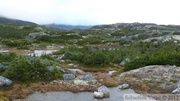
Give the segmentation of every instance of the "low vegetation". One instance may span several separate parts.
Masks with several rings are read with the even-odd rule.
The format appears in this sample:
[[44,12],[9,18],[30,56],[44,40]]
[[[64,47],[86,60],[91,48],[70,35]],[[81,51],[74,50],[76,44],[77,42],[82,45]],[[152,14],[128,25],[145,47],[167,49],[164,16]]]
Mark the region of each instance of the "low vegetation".
[[5,62],[6,63],[8,67],[6,68],[1,67],[1,74],[2,74],[6,77],[14,81],[23,82],[31,82],[36,81],[51,80],[59,78],[62,78],[62,74],[57,68],[53,68],[51,72],[47,67],[50,66],[59,65],[61,64],[54,62],[56,61],[49,60],[47,57],[43,56],[41,58],[37,57],[27,56],[17,55],[14,53],[6,53],[4,54],[0,54],[0,59],[5,66]]

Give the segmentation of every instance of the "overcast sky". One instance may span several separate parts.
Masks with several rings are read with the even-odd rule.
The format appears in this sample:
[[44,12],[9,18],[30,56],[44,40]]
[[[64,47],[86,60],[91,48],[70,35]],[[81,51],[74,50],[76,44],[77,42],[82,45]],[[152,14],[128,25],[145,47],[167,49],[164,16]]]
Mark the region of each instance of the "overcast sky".
[[180,0],[0,0],[0,15],[2,16],[19,19],[30,21],[40,24],[58,23],[59,24],[85,25],[104,24],[108,24],[125,22],[129,23],[136,22],[148,23],[167,24],[173,24],[180,25]]

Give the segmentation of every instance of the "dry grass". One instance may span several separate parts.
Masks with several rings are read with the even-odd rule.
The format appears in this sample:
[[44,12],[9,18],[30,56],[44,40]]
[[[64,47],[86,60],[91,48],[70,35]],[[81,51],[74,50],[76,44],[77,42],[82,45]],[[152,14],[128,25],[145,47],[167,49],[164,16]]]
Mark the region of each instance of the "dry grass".
[[110,87],[115,87],[119,85],[120,83],[118,79],[114,77],[110,77],[112,76],[107,73],[99,73],[99,72],[95,74],[95,79],[97,80],[103,85]]
[[75,93],[85,91],[91,91],[91,92],[96,90],[96,88],[91,86],[80,86],[82,87],[70,85],[58,84],[51,85],[51,84],[34,83],[33,83],[28,86],[24,84],[14,84],[12,88],[13,89],[8,89],[0,90],[0,91],[4,91],[3,92],[0,96],[1,98],[10,100],[15,99],[20,99],[25,98],[29,95],[35,92],[40,92],[42,93],[56,91],[70,91]]
[[115,87],[119,85],[121,83],[119,82],[115,79],[112,78],[112,79],[107,80],[102,83],[104,85],[110,87]]

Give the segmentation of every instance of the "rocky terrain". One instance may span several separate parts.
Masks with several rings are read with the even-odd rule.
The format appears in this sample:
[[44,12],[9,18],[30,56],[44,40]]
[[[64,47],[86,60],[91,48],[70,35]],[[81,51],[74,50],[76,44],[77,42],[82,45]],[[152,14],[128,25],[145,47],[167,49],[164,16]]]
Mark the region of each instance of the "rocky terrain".
[[[153,93],[151,94],[158,93],[171,94],[173,90],[177,88],[178,82],[180,79],[180,69],[179,67],[166,65],[165,66],[161,65],[151,65],[153,66],[148,66],[126,72],[122,73],[119,75],[119,79],[132,85],[132,87],[133,87],[138,90],[139,89],[144,89],[143,93]],[[141,86],[138,88],[136,84],[138,83],[143,85],[145,86]]]

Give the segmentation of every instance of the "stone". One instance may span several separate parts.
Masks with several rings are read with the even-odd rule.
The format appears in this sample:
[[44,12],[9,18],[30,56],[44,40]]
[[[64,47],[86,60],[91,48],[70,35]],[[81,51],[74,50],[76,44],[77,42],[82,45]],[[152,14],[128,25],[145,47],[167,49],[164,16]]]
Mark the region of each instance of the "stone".
[[69,72],[73,74],[80,73],[84,72],[83,71],[79,69],[68,69]]
[[176,89],[172,91],[172,94],[180,94],[180,88],[176,88]]
[[94,80],[94,77],[92,75],[88,74],[84,76],[78,76],[77,78],[81,80],[85,80],[89,81]]
[[118,71],[114,70],[111,70],[113,71],[109,71],[108,74],[111,75],[116,72]]
[[0,76],[0,86],[7,85],[8,86],[12,84],[13,82],[7,78],[2,76]]
[[75,66],[73,65],[75,64],[72,63],[68,64],[68,66]]
[[120,64],[120,66],[124,66],[125,65],[125,61],[122,61]]
[[110,97],[109,93],[109,89],[105,86],[104,85],[98,88],[98,92],[102,92],[103,94],[103,98],[107,98]]
[[121,66],[125,66],[126,63],[131,61],[129,60],[131,59],[127,58],[121,62],[120,65]]
[[89,85],[87,81],[79,80],[77,79],[73,81],[75,85],[81,85],[85,86]]
[[118,88],[121,89],[127,89],[129,86],[129,84],[121,84],[123,85],[119,85]]
[[1,82],[0,80],[0,86],[6,85],[5,84],[5,82]]
[[52,72],[54,67],[52,66],[47,66],[48,71]]
[[43,32],[37,32],[35,33],[31,33],[25,38],[28,40],[33,40],[38,36],[50,36],[50,35]]
[[10,66],[4,66],[4,65],[0,63],[0,71],[4,71]]
[[89,86],[90,85],[94,85],[98,84],[97,80],[90,80],[92,81],[88,81]]
[[71,74],[64,74],[63,77],[63,79],[67,81],[72,80],[76,79],[75,78],[75,75]]
[[95,91],[94,94],[94,98],[97,98],[102,99],[104,96],[103,92],[99,92]]
[[177,85],[177,88],[171,92],[174,94],[180,94],[180,80]]
[[83,79],[84,80],[86,80],[91,81],[89,80],[94,80],[94,77],[93,76],[88,74],[89,75],[85,75]]
[[68,71],[66,70],[62,67],[58,67],[58,70],[63,73],[66,73]]

